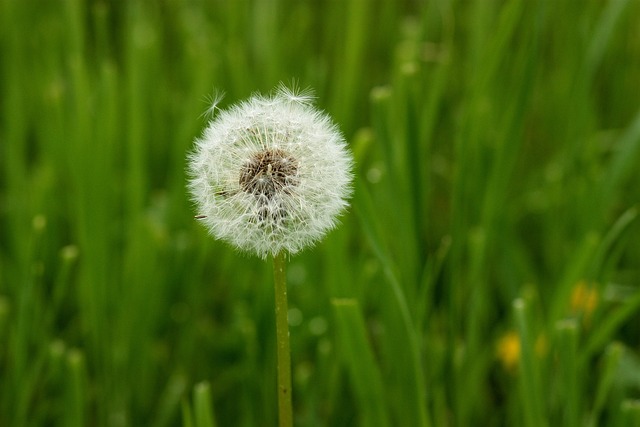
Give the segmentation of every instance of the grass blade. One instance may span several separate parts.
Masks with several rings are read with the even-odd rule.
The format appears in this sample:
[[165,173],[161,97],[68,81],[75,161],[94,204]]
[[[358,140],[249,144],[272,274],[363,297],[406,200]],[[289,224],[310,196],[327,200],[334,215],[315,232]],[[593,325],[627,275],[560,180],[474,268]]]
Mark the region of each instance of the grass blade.
[[361,313],[359,305],[355,299],[334,299],[332,303],[336,317],[341,350],[358,402],[357,403],[362,422],[362,427],[389,427],[389,418],[381,375],[368,341],[364,319]]

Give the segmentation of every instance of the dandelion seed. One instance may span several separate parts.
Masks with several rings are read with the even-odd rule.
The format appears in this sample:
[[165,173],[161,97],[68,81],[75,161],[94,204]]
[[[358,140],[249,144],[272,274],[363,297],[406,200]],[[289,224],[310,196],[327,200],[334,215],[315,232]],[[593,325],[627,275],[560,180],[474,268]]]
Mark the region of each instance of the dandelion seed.
[[201,117],[204,116],[211,120],[214,116],[216,111],[219,110],[218,106],[224,97],[226,92],[215,89],[210,95],[206,96],[206,101],[209,107],[202,113]]
[[285,251],[293,254],[316,242],[335,226],[337,217],[348,205],[347,200],[351,193],[352,157],[340,132],[327,115],[316,109],[312,104],[311,92],[287,88],[281,85],[272,96],[253,95],[250,99],[219,112],[195,143],[195,150],[189,155],[190,190],[201,220],[215,237],[228,242],[241,250],[255,253],[263,258]]
[[291,89],[284,84],[280,84],[277,89],[277,93],[282,97],[291,101],[296,102],[303,104],[308,104],[312,103],[314,99],[313,92],[309,89],[298,89],[297,83],[292,83]]

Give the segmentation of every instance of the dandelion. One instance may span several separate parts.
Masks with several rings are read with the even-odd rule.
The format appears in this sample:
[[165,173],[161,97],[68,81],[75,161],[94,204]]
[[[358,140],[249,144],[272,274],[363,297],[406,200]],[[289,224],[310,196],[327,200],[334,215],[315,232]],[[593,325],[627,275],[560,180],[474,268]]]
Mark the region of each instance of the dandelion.
[[582,316],[584,322],[588,325],[592,316],[598,305],[599,299],[599,295],[594,283],[590,284],[583,280],[577,282],[572,291],[570,303],[571,311],[574,315]]
[[189,172],[191,176],[189,187],[202,219],[214,237],[228,242],[243,251],[255,253],[263,258],[283,252],[293,254],[315,243],[336,225],[336,219],[345,208],[351,192],[352,159],[342,135],[327,115],[314,108],[309,91],[296,91],[280,86],[273,96],[254,95],[246,101],[219,112],[196,141],[196,146],[190,157]]
[[213,236],[230,243],[241,250],[254,253],[263,258],[273,256],[274,271],[278,381],[279,426],[293,427],[291,396],[291,370],[285,266],[285,253],[293,254],[315,243],[336,225],[337,216],[347,207],[347,200],[351,193],[352,157],[340,132],[327,115],[314,108],[310,91],[291,90],[281,85],[272,96],[254,95],[248,100],[223,111],[217,109],[220,99],[217,95],[209,112],[214,116],[201,137],[196,140],[196,146],[189,159],[189,188],[199,211],[196,217],[204,222]]
[[498,340],[496,351],[498,358],[505,369],[511,372],[514,371],[519,361],[521,348],[519,335],[514,331],[508,331]]
[[[503,334],[498,340],[496,347],[496,356],[506,371],[514,373],[520,362],[522,348],[520,335],[515,330],[510,330]],[[534,349],[536,356],[542,358],[547,352],[547,338],[543,335],[539,335],[535,342]]]

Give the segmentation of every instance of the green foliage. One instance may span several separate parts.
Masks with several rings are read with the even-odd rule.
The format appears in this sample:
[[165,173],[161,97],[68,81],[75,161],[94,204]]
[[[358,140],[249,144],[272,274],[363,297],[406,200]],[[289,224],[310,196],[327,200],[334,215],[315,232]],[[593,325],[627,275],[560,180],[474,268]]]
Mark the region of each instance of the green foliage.
[[640,2],[634,0],[536,1],[522,0],[346,1],[157,1],[0,1],[0,426],[27,426],[275,426],[277,417],[275,334],[271,266],[212,240],[194,218],[185,187],[185,156],[206,122],[207,98],[216,88],[227,92],[221,107],[285,81],[315,88],[319,103],[339,124],[356,155],[356,183],[352,209],[323,243],[288,261],[295,421],[297,426],[626,426],[640,423],[640,226],[638,222],[640,147]]

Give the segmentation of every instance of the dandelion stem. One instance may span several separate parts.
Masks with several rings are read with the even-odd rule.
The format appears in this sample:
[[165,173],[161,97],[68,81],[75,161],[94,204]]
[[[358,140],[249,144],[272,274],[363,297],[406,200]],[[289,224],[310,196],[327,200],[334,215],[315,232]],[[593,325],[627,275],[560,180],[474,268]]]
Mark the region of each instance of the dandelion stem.
[[292,415],[291,384],[291,367],[290,344],[288,321],[288,313],[287,292],[285,272],[285,252],[281,252],[273,257],[275,292],[275,306],[276,328],[277,350],[277,371],[279,427],[293,427]]

